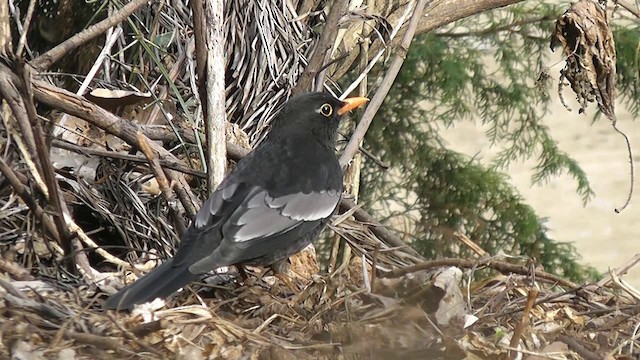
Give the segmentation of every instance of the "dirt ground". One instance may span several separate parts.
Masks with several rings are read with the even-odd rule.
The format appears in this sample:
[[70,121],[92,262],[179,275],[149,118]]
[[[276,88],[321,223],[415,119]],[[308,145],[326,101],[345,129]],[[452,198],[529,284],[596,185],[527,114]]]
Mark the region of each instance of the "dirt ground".
[[[572,112],[567,111],[557,98],[557,92],[550,94],[555,100],[544,120],[561,149],[577,160],[587,174],[595,195],[585,207],[575,191],[577,184],[571,177],[564,175],[552,179],[544,186],[532,186],[531,179],[533,161],[515,164],[508,170],[514,184],[541,217],[547,217],[551,237],[558,241],[571,242],[576,246],[584,261],[602,271],[620,266],[639,252],[640,228],[637,221],[640,217],[640,188],[636,190],[630,206],[620,214],[614,213],[614,208],[622,206],[627,196],[630,181],[627,151],[622,137],[613,130],[607,119],[603,118],[592,124],[593,115],[596,111],[596,105],[589,108],[586,115],[578,114],[575,104]],[[499,149],[491,148],[479,121],[475,124],[465,123],[444,131],[445,138],[454,149],[472,156],[476,155],[484,163],[488,163]],[[640,166],[640,126],[624,108],[623,103],[617,102],[618,127],[630,138],[636,167]],[[640,268],[636,268],[623,278],[635,286],[640,286]],[[560,66],[555,66],[549,72],[553,77],[557,76]],[[565,100],[574,99],[571,93],[565,93]],[[636,169],[636,179],[640,176]]]

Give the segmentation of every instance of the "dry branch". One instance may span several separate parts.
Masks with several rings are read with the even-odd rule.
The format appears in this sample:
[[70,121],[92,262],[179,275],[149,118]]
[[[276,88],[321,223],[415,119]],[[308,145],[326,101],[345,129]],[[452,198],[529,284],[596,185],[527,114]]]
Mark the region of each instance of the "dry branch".
[[[83,147],[58,139],[52,139],[52,146],[58,148],[71,151],[88,157],[92,156],[96,156],[142,163],[147,163],[148,159],[143,155],[134,155],[112,151],[103,150],[94,148]],[[159,161],[161,166],[187,174],[199,177],[204,179],[207,175],[205,173],[188,167],[178,163],[166,160]]]
[[[48,105],[80,118],[122,139],[132,146],[138,146],[137,133],[145,131],[140,126],[117,116],[99,107],[85,99],[72,93],[37,80],[33,80],[34,95],[36,99]],[[200,203],[192,193],[183,175],[170,170],[170,179],[178,182],[179,186],[176,190],[177,194],[187,213],[191,217],[195,216]],[[176,163],[180,162],[175,156],[161,146],[147,138],[146,140],[155,151],[163,158]],[[0,65],[0,73],[10,74],[10,70],[3,65]]]
[[18,58],[22,58],[22,52],[26,43],[27,34],[31,24],[32,18],[35,8],[36,0],[30,0],[29,5],[22,29],[26,29],[22,33],[19,40],[17,48],[15,54]]
[[207,51],[206,73],[205,78],[201,80],[201,86],[206,85],[206,93],[205,131],[207,139],[206,156],[209,192],[215,190],[224,177],[226,166],[226,151],[225,147],[227,122],[226,117],[225,86],[225,44],[224,21],[223,17],[224,11],[223,0],[205,0],[206,47]]
[[[24,105],[21,92],[18,88],[20,83],[18,76],[14,77],[11,71],[4,72],[4,71],[0,73],[0,96],[8,105],[11,110],[19,128],[21,137],[25,145],[27,153],[23,155],[27,158],[27,161],[34,162],[37,158],[37,154],[34,136],[30,123],[26,108]],[[36,167],[37,176],[41,175],[41,170]]]
[[615,0],[615,3],[619,4],[622,7],[626,10],[633,14],[636,18],[640,19],[640,12],[636,7],[625,0]]
[[7,273],[14,278],[20,280],[34,280],[34,277],[30,274],[28,270],[21,266],[21,265],[9,260],[4,259],[0,257],[0,272]]
[[177,204],[172,187],[171,186],[157,157],[147,141],[147,138],[140,132],[137,133],[138,146],[149,162],[150,167],[159,186],[163,196],[168,205],[169,214],[176,228],[179,237],[181,237],[186,228],[183,219],[183,211]]
[[3,1],[0,5],[0,55],[5,56],[7,55],[7,50],[10,50],[12,45],[11,39],[10,22],[10,18],[9,1]]
[[[45,142],[43,130],[37,115],[36,109],[33,100],[33,94],[31,86],[31,77],[30,68],[20,65],[19,70],[22,74],[22,87],[24,90],[22,100],[29,118],[31,126],[34,131],[34,138],[38,157],[37,162],[46,183],[49,203],[53,208],[53,218],[57,230],[59,243],[67,256],[73,253],[74,246],[72,246],[73,236],[70,232],[64,219],[64,213],[66,210],[66,205],[60,196],[60,190],[56,178],[55,171],[51,162],[49,154],[49,149]],[[72,273],[76,272],[72,256],[64,259],[68,270]],[[77,256],[86,258],[86,254],[82,251],[78,251]],[[76,250],[82,250],[81,245],[76,244]],[[88,263],[86,260],[81,262]]]
[[68,39],[40,56],[31,62],[32,66],[39,70],[47,69],[69,52],[80,47],[106,31],[113,26],[121,22],[141,7],[149,2],[147,0],[133,0],[125,5],[119,10],[104,20],[90,27]]
[[81,343],[102,349],[110,350],[114,352],[123,356],[126,355],[131,355],[127,352],[123,351],[123,347],[121,343],[118,339],[101,336],[88,333],[80,333],[73,331],[64,331],[65,337],[72,340],[75,340]]
[[20,181],[10,166],[0,157],[0,172],[5,176],[16,193],[35,215],[38,220],[43,224],[51,236],[55,239],[59,239],[59,234],[53,221],[35,201],[24,185]]
[[[330,51],[335,41],[336,35],[338,32],[338,22],[349,4],[349,0],[336,0],[331,3],[331,7],[326,20],[323,31],[319,39],[304,71],[300,76],[296,85],[293,90],[293,94],[297,94],[311,90],[312,82],[330,56]],[[323,87],[324,79],[319,79],[319,84],[316,84],[315,91],[319,91]]]
[[530,267],[522,265],[513,264],[491,258],[473,261],[472,260],[451,258],[442,258],[444,259],[431,260],[412,266],[396,269],[381,275],[384,277],[398,277],[409,273],[441,267],[450,266],[454,266],[464,268],[474,268],[487,267],[503,273],[512,273],[524,275],[529,275],[534,274],[537,280],[544,280],[561,286],[573,288],[577,287],[576,284],[559,276],[536,269],[533,273]]
[[199,97],[204,114],[204,118],[206,118],[206,81],[207,46],[204,7],[203,0],[193,0],[189,2],[193,13],[193,21],[196,63],[196,72]]
[[401,68],[414,36],[415,31],[422,16],[427,0],[418,0],[406,32],[403,37],[402,42],[383,79],[375,94],[366,108],[355,130],[340,159],[340,164],[344,167],[350,163],[358,149],[360,143],[364,137],[375,115],[379,109],[387,95]]
[[[516,326],[510,342],[510,348],[518,348],[519,343],[522,339],[523,333],[528,325],[530,321],[529,316],[538,295],[538,290],[534,288],[528,289],[527,301],[520,320]],[[513,359],[517,358],[518,352],[513,352],[509,358],[509,359]]]
[[428,16],[423,17],[418,25],[415,36],[421,35],[432,31],[443,26],[454,22],[480,13],[518,3],[525,1],[522,0],[444,0],[432,2],[433,6],[428,9]]

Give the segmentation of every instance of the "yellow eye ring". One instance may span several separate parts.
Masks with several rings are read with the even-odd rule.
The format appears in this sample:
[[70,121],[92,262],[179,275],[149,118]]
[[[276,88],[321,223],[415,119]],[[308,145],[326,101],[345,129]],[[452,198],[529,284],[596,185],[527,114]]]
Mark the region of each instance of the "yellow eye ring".
[[326,103],[322,105],[319,112],[323,115],[327,117],[331,116],[333,112],[333,109],[331,105],[327,103]]

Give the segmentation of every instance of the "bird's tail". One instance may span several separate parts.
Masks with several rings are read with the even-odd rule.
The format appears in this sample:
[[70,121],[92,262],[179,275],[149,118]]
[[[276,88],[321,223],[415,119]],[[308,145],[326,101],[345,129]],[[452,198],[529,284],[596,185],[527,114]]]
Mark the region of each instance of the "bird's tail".
[[173,266],[173,259],[170,259],[133,283],[125,287],[118,292],[107,299],[103,307],[112,310],[127,310],[132,308],[136,304],[140,304],[152,301],[157,298],[165,298],[175,292],[182,287],[199,278],[199,275],[193,274],[189,271],[188,266]]

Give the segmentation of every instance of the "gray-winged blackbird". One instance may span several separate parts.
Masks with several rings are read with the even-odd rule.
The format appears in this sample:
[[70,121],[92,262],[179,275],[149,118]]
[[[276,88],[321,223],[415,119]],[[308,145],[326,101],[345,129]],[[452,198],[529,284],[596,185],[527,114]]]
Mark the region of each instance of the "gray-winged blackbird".
[[367,98],[352,98],[341,101],[327,93],[307,93],[289,100],[274,120],[272,129],[261,144],[238,163],[204,204],[185,233],[176,255],[137,281],[107,299],[104,305],[105,309],[130,309],[135,305],[166,297],[209,271],[224,266],[244,264],[270,266],[280,262],[300,251],[318,237],[339,203],[342,191],[342,171],[335,153],[336,134],[341,115],[364,104]]

